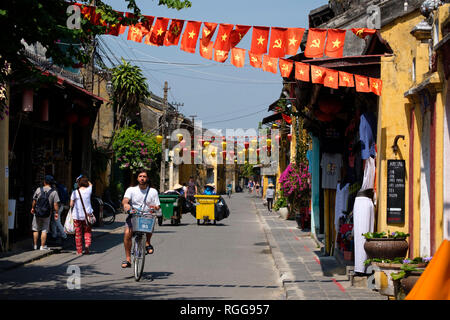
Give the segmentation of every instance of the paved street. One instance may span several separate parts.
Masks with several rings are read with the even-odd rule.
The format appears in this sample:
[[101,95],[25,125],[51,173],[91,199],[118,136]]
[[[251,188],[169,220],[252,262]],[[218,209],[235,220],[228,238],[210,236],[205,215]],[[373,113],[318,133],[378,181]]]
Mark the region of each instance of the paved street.
[[[207,299],[282,299],[283,293],[263,230],[250,200],[240,194],[228,202],[231,212],[230,217],[219,222],[215,225],[197,225],[195,219],[189,214],[184,215],[180,226],[171,226],[168,220],[161,226],[157,226],[152,243],[155,247],[155,254],[147,257],[143,279],[137,284],[133,277],[132,269],[123,269],[119,266],[124,257],[122,241],[123,237],[122,228],[116,229],[113,233],[94,240],[91,255],[77,257],[73,251],[65,250],[61,253],[52,255],[18,268],[3,272],[0,276],[0,299],[91,299]],[[70,275],[66,272],[70,265],[78,266],[81,271],[81,290],[67,288],[67,280]]]
[[[298,229],[295,221],[280,219],[276,212],[269,213],[261,200],[247,193],[233,194],[231,199],[225,198],[230,208],[230,216],[214,225],[197,225],[196,220],[189,214],[184,215],[180,226],[171,226],[168,220],[161,226],[157,226],[152,243],[155,247],[155,253],[147,257],[144,275],[140,282],[135,282],[132,269],[123,269],[119,266],[124,257],[122,240],[124,215],[119,215],[113,228],[96,228],[91,254],[77,257],[73,247],[12,269],[0,272],[0,299],[141,299],[172,300],[177,299],[204,300],[387,300],[383,296],[366,288],[352,287],[344,268],[332,257],[322,256],[316,242],[310,237],[309,232]],[[68,288],[67,281],[71,275],[67,269],[79,267],[81,278],[81,290]],[[0,265],[5,265],[5,261],[8,257],[0,259]],[[29,251],[30,255],[37,252]]]

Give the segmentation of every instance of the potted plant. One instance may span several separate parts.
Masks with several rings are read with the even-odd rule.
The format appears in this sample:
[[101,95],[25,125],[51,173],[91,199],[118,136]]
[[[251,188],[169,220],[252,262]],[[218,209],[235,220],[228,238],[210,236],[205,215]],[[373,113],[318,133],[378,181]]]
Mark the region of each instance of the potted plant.
[[364,247],[365,250],[369,259],[372,258],[388,259],[401,258],[405,258],[409,247],[408,243],[406,239],[409,235],[402,232],[396,232],[390,233],[388,230],[388,233],[382,232],[370,232],[363,234],[366,240]]
[[287,198],[282,195],[282,193],[279,193],[275,202],[273,206],[274,211],[280,212],[279,213],[281,218],[286,219],[287,219],[288,215],[288,210],[287,206],[288,206]]
[[404,260],[399,272],[391,273],[391,277],[393,281],[394,285],[394,293],[396,300],[402,300],[406,297],[420,277],[423,272],[428,264],[432,257],[417,257],[412,260],[408,259]]

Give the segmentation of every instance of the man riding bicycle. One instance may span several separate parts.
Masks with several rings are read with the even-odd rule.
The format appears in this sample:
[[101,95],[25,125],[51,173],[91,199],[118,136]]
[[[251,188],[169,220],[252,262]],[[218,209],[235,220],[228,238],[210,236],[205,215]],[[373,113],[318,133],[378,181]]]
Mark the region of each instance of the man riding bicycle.
[[[150,211],[159,210],[160,206],[159,196],[157,190],[150,187],[150,183],[148,173],[144,168],[137,171],[137,178],[138,186],[130,187],[125,192],[122,204],[125,212],[136,211],[139,213],[144,212],[150,213]],[[127,268],[131,267],[131,251],[133,230],[131,222],[132,214],[129,214],[126,221],[124,236],[124,249],[125,247],[126,260],[122,262],[122,268]],[[154,249],[150,242],[152,234],[150,233],[146,233],[146,250],[148,254],[153,254]]]

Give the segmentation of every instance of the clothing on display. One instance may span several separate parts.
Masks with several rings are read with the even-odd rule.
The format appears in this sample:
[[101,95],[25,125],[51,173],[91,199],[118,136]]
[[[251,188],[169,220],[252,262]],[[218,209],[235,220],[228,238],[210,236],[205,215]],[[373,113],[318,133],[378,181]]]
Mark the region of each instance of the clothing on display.
[[376,119],[373,113],[369,112],[365,112],[367,113],[362,114],[360,120],[360,124],[359,129],[361,144],[361,156],[363,160],[367,159],[371,156],[375,156],[376,131]]
[[339,230],[340,222],[341,217],[345,216],[344,212],[348,211],[347,210],[349,192],[349,188],[350,184],[348,183],[344,185],[341,188],[341,183],[338,183],[336,190],[335,211],[335,230],[337,231]]
[[321,162],[322,172],[322,189],[336,189],[337,182],[341,179],[341,169],[343,165],[342,155],[338,153],[332,154],[327,153],[323,153]]
[[356,272],[365,273],[365,268],[364,261],[367,260],[367,255],[364,248],[365,240],[364,236],[361,234],[374,231],[374,206],[371,198],[364,197],[356,197],[353,211],[354,231],[354,260],[355,258],[354,271]]

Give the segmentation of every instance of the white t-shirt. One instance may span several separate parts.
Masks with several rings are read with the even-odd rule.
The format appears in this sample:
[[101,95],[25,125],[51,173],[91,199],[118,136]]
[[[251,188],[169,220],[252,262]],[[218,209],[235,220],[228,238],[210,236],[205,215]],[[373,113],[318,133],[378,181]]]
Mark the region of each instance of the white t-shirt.
[[340,175],[341,167],[343,166],[342,155],[338,153],[334,154],[327,153],[323,153],[321,161],[322,173],[322,189],[336,189],[337,182],[340,180]]
[[133,209],[148,211],[149,206],[160,206],[160,202],[158,193],[156,189],[152,188],[148,191],[148,194],[146,200],[146,204],[144,207],[144,201],[148,188],[142,189],[138,186],[133,187],[129,187],[126,191],[124,197],[129,199],[129,203]]
[[[85,215],[81,201],[79,195],[78,190],[74,190],[71,195],[71,200],[74,200],[74,206],[72,211],[72,215],[73,219],[78,220],[85,220]],[[87,213],[92,213],[93,211],[91,204],[92,184],[88,187],[83,189],[79,189],[83,200],[84,206],[86,210]]]

